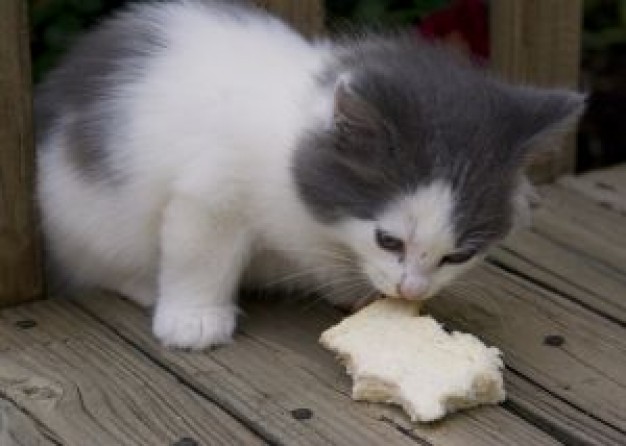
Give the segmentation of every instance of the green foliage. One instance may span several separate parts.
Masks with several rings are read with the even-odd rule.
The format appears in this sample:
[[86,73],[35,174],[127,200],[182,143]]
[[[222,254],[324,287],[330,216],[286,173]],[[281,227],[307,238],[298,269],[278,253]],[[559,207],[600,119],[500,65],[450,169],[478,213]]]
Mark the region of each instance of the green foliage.
[[358,23],[362,25],[377,25],[392,26],[413,24],[432,12],[447,5],[451,0],[326,0],[326,6],[331,23],[339,18]]
[[584,17],[583,46],[584,50],[595,52],[607,50],[610,46],[618,44],[626,44],[626,1],[622,0],[584,0]]
[[[135,0],[28,0],[31,16],[31,45],[33,56],[33,73],[35,80],[39,80],[47,71],[57,63],[59,58],[78,35],[116,8]],[[388,26],[412,24],[431,12],[446,5],[451,0],[325,0],[331,24],[337,18],[367,26]]]
[[104,15],[123,4],[126,0],[28,0],[30,10],[31,32],[31,46],[33,57],[33,77],[38,81],[44,73],[57,63],[59,58],[66,50],[76,36],[92,25]]
[[[128,0],[28,0],[31,12],[33,64],[34,78],[38,79],[55,63],[75,37],[114,9],[128,2]],[[341,22],[353,22],[367,26],[393,26],[414,24],[427,15],[449,4],[451,0],[325,0],[330,24]],[[584,21],[583,46],[586,51],[602,53],[612,46],[618,44],[626,44],[626,0],[584,0]]]

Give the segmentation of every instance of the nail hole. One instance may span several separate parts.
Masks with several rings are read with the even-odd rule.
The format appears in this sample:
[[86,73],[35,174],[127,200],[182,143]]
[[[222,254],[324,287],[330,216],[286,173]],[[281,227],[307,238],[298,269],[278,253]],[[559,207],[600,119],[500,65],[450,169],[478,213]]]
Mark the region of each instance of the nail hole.
[[605,201],[601,201],[597,204],[599,204],[599,206],[605,209],[612,210],[614,209],[614,206],[610,203]]
[[615,187],[607,183],[601,182],[596,182],[595,185],[599,188],[604,190],[615,191]]
[[558,347],[562,346],[565,342],[565,339],[560,335],[549,335],[544,338],[544,345],[550,346],[553,347]]
[[299,420],[307,420],[312,418],[313,414],[312,410],[307,408],[299,408],[291,411],[291,413],[294,419]]
[[26,320],[22,320],[16,321],[14,325],[19,328],[24,330],[33,328],[37,326],[37,322],[33,320],[29,319],[24,319]]
[[185,437],[178,440],[171,445],[174,446],[198,446],[199,444],[197,441],[189,437]]

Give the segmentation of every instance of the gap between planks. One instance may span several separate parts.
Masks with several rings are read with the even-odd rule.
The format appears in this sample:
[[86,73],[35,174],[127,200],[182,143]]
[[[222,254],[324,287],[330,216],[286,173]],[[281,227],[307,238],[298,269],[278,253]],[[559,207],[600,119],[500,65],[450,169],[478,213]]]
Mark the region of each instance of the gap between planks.
[[12,402],[0,397],[0,445],[5,446],[63,446],[48,429],[29,416]]

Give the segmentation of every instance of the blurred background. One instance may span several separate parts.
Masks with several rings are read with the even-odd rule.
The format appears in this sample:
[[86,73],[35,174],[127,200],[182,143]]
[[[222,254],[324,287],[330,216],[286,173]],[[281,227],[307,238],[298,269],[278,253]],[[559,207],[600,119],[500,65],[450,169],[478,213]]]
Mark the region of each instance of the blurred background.
[[[584,0],[581,69],[581,89],[590,94],[589,107],[580,127],[575,169],[579,172],[626,161],[626,0]],[[393,27],[408,27],[429,38],[442,39],[474,58],[477,62],[487,64],[489,60],[489,0],[325,0],[327,29],[332,33],[353,25],[377,29]],[[129,0],[29,0],[32,30],[33,75],[36,82],[49,70],[77,36]]]

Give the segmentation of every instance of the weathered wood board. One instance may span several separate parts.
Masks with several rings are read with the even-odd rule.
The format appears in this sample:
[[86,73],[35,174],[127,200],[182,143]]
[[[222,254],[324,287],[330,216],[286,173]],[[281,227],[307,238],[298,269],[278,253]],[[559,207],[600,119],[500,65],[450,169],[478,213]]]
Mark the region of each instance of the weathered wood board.
[[591,172],[578,176],[567,176],[560,179],[558,183],[575,191],[596,201],[603,207],[618,213],[623,217],[626,216],[626,164],[621,164],[610,168]]
[[[494,71],[504,79],[526,85],[567,88],[576,90],[579,86],[581,33],[582,25],[582,0],[498,0],[490,2],[491,65]],[[572,132],[560,151],[555,150],[536,160],[530,168],[531,175],[536,181],[545,182],[553,180],[561,174],[574,172],[576,153],[575,139]]]
[[626,342],[623,327],[579,306],[571,301],[490,265],[484,265],[471,273],[463,282],[451,287],[431,302],[428,307],[441,320],[480,336],[489,343],[496,345],[504,350],[507,366],[566,402],[621,432],[626,432]]
[[[318,334],[336,321],[340,314],[337,310],[321,302],[313,306],[295,302],[252,301],[245,308],[250,316],[243,321],[242,330],[253,336],[311,359],[316,366],[308,365],[312,373],[346,392],[348,379],[330,356],[317,343]],[[505,375],[508,398],[507,406],[550,431],[559,439],[574,444],[621,445],[626,438],[623,434],[612,429],[585,414],[519,375],[508,370]],[[510,441],[518,441],[517,432],[522,433],[517,426],[517,419],[511,427],[512,418],[504,414],[497,408],[481,408],[457,415],[435,426],[412,425],[397,411],[385,410],[384,406],[372,405],[372,410],[382,413],[388,418],[393,419],[405,429],[410,429],[428,441],[456,444],[473,441],[481,435],[487,434],[491,438],[482,440],[487,444],[494,441],[506,444]],[[501,426],[500,431],[489,433],[490,426]],[[463,430],[472,430],[472,436],[463,437]],[[467,417],[473,419],[470,424]]]
[[43,427],[35,423],[35,421],[25,414],[16,406],[12,403],[0,397],[0,445],[5,446],[54,446],[59,444],[57,439],[49,439],[54,437]]
[[171,374],[154,365],[151,361],[100,324],[66,301],[55,300],[3,310],[0,314],[0,395],[22,409],[52,433],[56,443],[68,446],[152,445],[170,444],[182,438],[193,438],[201,444],[222,445],[236,444],[257,445],[265,442],[215,404],[201,397],[181,383]]
[[[339,319],[339,313],[335,312],[322,318],[317,317],[320,310],[309,307],[310,312],[288,312],[296,308],[271,304],[249,307],[242,321],[242,326],[234,344],[203,354],[188,354],[163,350],[151,336],[147,316],[131,304],[106,296],[80,300],[80,305],[124,336],[136,343],[155,360],[178,375],[184,381],[193,381],[195,387],[238,412],[251,423],[265,429],[267,437],[281,444],[317,444],[324,441],[340,445],[385,444],[415,444],[415,437],[434,445],[466,445],[537,444],[554,444],[555,440],[507,411],[496,407],[480,408],[470,412],[458,414],[442,423],[429,426],[413,426],[401,412],[379,405],[369,405],[352,401],[350,397],[350,383],[339,365],[316,341],[322,330]],[[295,420],[290,412],[299,408],[312,410],[312,417],[304,422]],[[302,303],[300,311],[308,305]]]
[[496,262],[517,273],[573,299],[613,320],[626,323],[626,242],[626,219],[605,208],[597,202],[560,186],[548,186],[541,190],[542,199],[541,206],[535,210],[531,227],[512,236],[491,252],[491,258]]
[[30,67],[26,13],[27,3],[21,0],[1,0],[0,5],[0,306],[21,302],[41,297],[43,285],[40,264],[39,240],[35,218],[33,194],[35,162],[31,116],[30,79]]

